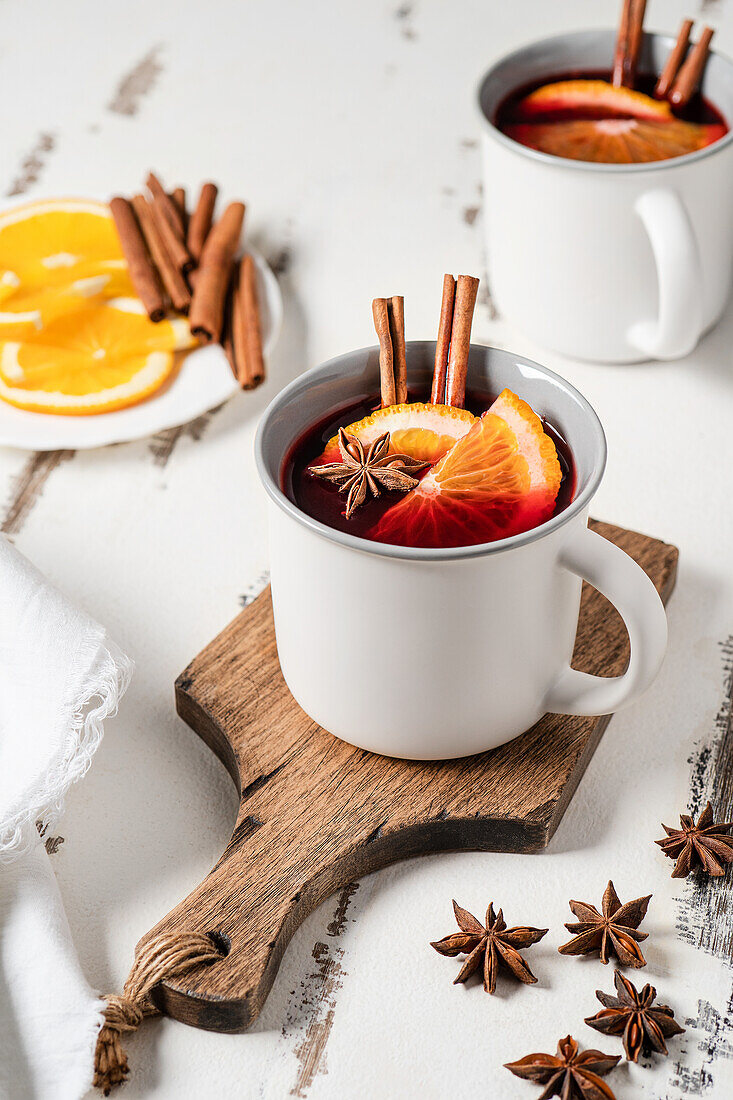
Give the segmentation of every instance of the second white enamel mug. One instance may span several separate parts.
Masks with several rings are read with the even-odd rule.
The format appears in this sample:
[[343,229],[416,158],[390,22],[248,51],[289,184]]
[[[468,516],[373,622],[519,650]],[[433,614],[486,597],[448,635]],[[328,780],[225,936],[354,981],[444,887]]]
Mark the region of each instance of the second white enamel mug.
[[[610,69],[615,39],[613,31],[587,31],[551,38],[520,49],[492,66],[479,87],[479,102],[483,123],[484,213],[490,290],[500,314],[539,344],[576,358],[612,362],[678,358],[688,354],[724,311],[733,279],[733,131],[700,152],[649,164],[597,164],[551,156],[526,147],[505,136],[494,124],[497,110],[505,96],[527,84],[572,72]],[[715,52],[709,57],[701,90],[733,126],[733,63]],[[662,35],[645,35],[639,69],[645,72],[660,72],[674,40]]]
[[[275,398],[261,420],[256,442],[257,469],[269,498],[271,584],[279,660],[288,688],[305,712],[325,729],[356,746],[389,756],[417,759],[455,758],[488,750],[524,732],[547,711],[584,715],[609,713],[635,700],[657,674],[666,646],[666,618],[660,598],[645,572],[621,550],[587,528],[588,508],[604,473],[607,446],[598,416],[579,392],[553,372],[509,352],[473,345],[469,361],[470,386],[493,395],[509,386],[551,422],[569,444],[575,463],[578,490],[568,508],[538,528],[498,542],[453,549],[414,549],[371,542],[334,530],[301,511],[282,491],[282,471],[294,441],[331,411],[379,390],[378,348],[365,349],[334,359],[298,378]],[[631,639],[631,661],[624,676],[598,679],[570,668],[583,578],[606,595],[622,614]],[[429,385],[434,356],[433,342],[412,342],[406,347],[410,385]]]

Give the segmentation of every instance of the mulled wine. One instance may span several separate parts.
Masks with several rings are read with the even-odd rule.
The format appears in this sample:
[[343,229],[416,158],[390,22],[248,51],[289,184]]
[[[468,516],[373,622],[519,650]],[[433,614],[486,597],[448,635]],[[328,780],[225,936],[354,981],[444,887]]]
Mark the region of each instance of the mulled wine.
[[[493,541],[533,528],[570,505],[575,493],[575,469],[568,445],[554,426],[536,417],[525,403],[506,391],[499,399],[468,389],[462,408],[430,404],[429,392],[409,392],[406,404],[380,408],[380,394],[369,394],[350,405],[332,411],[294,442],[282,465],[281,482],[283,491],[303,512],[334,529],[370,540],[400,545],[436,548],[478,544]],[[347,437],[362,435],[364,455],[382,430],[389,431],[390,453],[407,454],[421,464],[419,469],[406,469],[417,485],[406,492],[378,485],[379,495],[369,494],[349,516],[343,483],[316,473],[326,466],[338,467],[342,458],[337,445],[339,429],[346,429]],[[492,482],[481,491],[480,478],[493,463]]]
[[695,152],[721,139],[729,130],[728,124],[718,109],[698,91],[679,104],[658,97],[659,78],[649,73],[635,77],[633,88],[613,85],[610,71],[562,73],[515,89],[499,106],[495,120],[496,127],[520,144],[555,156],[599,163],[631,164],[659,161]]

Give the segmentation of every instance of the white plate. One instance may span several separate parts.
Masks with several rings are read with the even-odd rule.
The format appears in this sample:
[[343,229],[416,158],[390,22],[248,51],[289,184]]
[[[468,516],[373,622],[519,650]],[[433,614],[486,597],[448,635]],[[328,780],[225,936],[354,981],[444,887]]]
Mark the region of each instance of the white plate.
[[[142,438],[185,423],[226,401],[238,388],[222,348],[218,345],[209,345],[187,353],[182,366],[171,383],[138,405],[106,413],[84,416],[66,416],[25,411],[0,401],[0,445],[33,450],[85,449]],[[249,249],[255,260],[264,352],[266,356],[274,349],[282,319],[282,297],[276,278],[264,259],[253,250]]]

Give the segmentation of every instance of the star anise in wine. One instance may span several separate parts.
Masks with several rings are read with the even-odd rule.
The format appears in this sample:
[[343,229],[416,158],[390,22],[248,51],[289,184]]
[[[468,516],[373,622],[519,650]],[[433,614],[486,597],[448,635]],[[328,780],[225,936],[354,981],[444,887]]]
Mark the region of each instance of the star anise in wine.
[[639,968],[647,964],[637,943],[647,938],[648,934],[638,931],[638,926],[645,916],[651,895],[635,899],[622,905],[610,880],[602,898],[602,912],[598,911],[593,905],[572,900],[568,904],[578,919],[578,923],[566,923],[565,928],[575,936],[572,940],[558,948],[559,952],[566,955],[580,955],[598,951],[602,962],[608,963],[610,954],[615,954],[623,965]]
[[505,1064],[505,1068],[509,1069],[515,1075],[546,1087],[537,1100],[546,1100],[557,1095],[564,1100],[615,1100],[614,1094],[608,1085],[600,1079],[612,1071],[620,1060],[620,1056],[611,1056],[593,1048],[579,1053],[579,1043],[569,1035],[559,1041],[556,1056],[544,1053],[531,1054],[515,1062]]
[[342,427],[339,431],[339,446],[342,462],[309,467],[310,472],[316,476],[325,478],[337,484],[340,492],[347,492],[345,516],[349,519],[354,511],[366,501],[368,494],[378,498],[382,489],[405,492],[416,487],[419,481],[413,474],[430,464],[401,453],[389,453],[391,433],[387,432],[375,439],[366,451],[359,437],[349,436]]
[[653,1051],[664,1055],[668,1053],[664,1039],[682,1033],[686,1030],[678,1024],[671,1008],[662,1004],[654,1005],[657,990],[647,983],[639,992],[631,982],[617,970],[614,979],[618,998],[596,990],[596,996],[604,1008],[595,1015],[584,1019],[587,1025],[607,1035],[623,1035],[623,1044],[627,1060],[637,1062],[641,1052],[647,1055]]
[[519,952],[542,939],[548,930],[524,926],[507,929],[502,910],[494,914],[493,903],[488,905],[485,927],[471,914],[459,906],[454,899],[453,906],[456,919],[461,931],[431,944],[434,949],[443,955],[453,957],[459,954],[469,955],[453,984],[462,983],[483,964],[483,980],[485,990],[492,995],[495,991],[497,972],[500,965],[507,970],[518,980],[526,984],[534,984],[537,980],[523,959]]
[[733,862],[733,838],[725,833],[733,827],[733,822],[714,823],[712,807],[709,801],[696,823],[691,815],[680,815],[681,829],[674,829],[662,824],[668,836],[664,839],[655,841],[669,858],[677,859],[671,878],[686,878],[692,868],[700,866],[711,876],[720,876],[724,874],[727,865]]

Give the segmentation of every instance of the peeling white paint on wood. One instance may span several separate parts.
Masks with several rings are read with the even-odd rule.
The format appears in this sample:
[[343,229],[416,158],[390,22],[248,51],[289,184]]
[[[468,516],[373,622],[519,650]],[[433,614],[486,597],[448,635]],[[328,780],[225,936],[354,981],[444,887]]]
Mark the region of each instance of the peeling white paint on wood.
[[[34,6],[5,0],[0,94],[14,107],[0,118],[2,191],[23,180],[23,194],[100,194],[137,189],[149,168],[192,192],[204,177],[248,203],[247,232],[279,267],[287,306],[284,330],[264,389],[235,397],[212,418],[151,440],[78,455],[68,463],[0,450],[1,515],[18,546],[107,627],[138,662],[134,682],[86,780],[73,791],[54,863],[83,962],[92,983],[106,991],[122,987],[136,940],[196,884],[217,860],[234,824],[237,801],[228,775],[173,712],[173,681],[186,664],[262,585],[268,556],[264,512],[251,452],[257,420],[267,401],[291,378],[328,357],[374,341],[370,305],[374,293],[405,293],[408,336],[429,337],[435,332],[443,271],[485,272],[474,87],[492,59],[534,37],[617,21],[617,0],[552,5],[536,0],[420,0],[352,6],[331,0],[190,4],[67,0],[62,17],[39,19]],[[295,934],[261,1018],[247,1036],[195,1032],[171,1021],[150,1021],[131,1043],[127,1100],[182,1100],[234,1095],[249,1100],[281,1100],[291,1094],[322,1100],[362,1096],[435,1100],[458,1094],[521,1100],[533,1091],[500,1066],[572,1031],[583,1045],[621,1051],[581,1023],[596,1007],[594,989],[611,989],[612,968],[559,956],[570,896],[598,901],[610,876],[624,898],[652,891],[643,973],[689,1030],[670,1044],[670,1060],[623,1068],[608,1079],[619,1100],[724,1100],[733,1093],[731,969],[705,931],[707,914],[695,887],[672,882],[669,863],[652,843],[687,803],[716,793],[726,769],[724,644],[733,631],[732,516],[730,501],[733,311],[686,362],[601,368],[546,354],[504,325],[483,285],[474,338],[542,359],[584,390],[607,426],[611,462],[595,508],[598,516],[675,542],[681,549],[679,582],[670,606],[670,651],[660,678],[645,700],[613,720],[548,851],[534,857],[472,853],[428,857],[369,876],[351,897],[332,897]],[[496,997],[452,984],[453,970],[427,944],[450,929],[453,896],[473,912],[494,900],[514,923],[550,924],[550,933],[531,955],[537,987],[501,986]],[[647,25],[674,31],[685,14],[702,14],[717,26],[716,46],[733,55],[731,2],[649,1]],[[134,110],[111,109],[123,90]],[[41,473],[44,492],[22,489]],[[40,135],[53,135],[54,148],[39,148]]]

